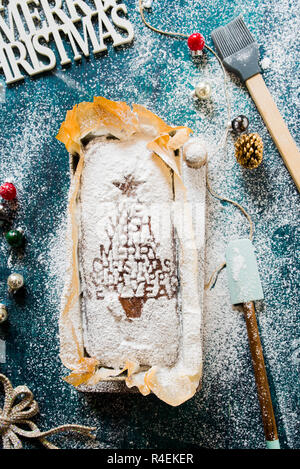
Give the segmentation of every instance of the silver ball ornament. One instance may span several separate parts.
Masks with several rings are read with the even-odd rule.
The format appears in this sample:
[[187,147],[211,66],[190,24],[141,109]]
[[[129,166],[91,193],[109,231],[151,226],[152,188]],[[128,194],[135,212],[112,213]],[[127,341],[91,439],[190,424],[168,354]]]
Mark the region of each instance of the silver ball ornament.
[[195,95],[196,95],[198,99],[205,100],[210,98],[212,92],[210,83],[209,83],[205,81],[202,81],[198,83],[195,88]]
[[1,324],[7,320],[8,314],[6,307],[4,304],[0,303],[0,324]]
[[10,274],[7,280],[7,284],[9,289],[11,292],[15,292],[17,291],[24,286],[24,278],[21,274],[15,273],[11,273],[13,274]]

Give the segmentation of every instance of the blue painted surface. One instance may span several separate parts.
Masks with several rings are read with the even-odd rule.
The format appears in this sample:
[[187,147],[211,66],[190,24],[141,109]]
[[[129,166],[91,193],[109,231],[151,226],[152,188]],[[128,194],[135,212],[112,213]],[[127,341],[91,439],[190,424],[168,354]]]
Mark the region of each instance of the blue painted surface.
[[[24,256],[20,258],[8,249],[4,239],[0,240],[0,299],[8,304],[10,322],[0,327],[0,338],[6,342],[7,359],[0,369],[10,377],[15,386],[25,383],[32,389],[42,411],[37,423],[44,429],[63,423],[78,422],[97,426],[97,443],[71,437],[59,437],[63,447],[140,448],[264,448],[265,444],[243,319],[231,309],[224,271],[220,276],[214,289],[207,294],[205,313],[204,348],[205,355],[203,387],[197,396],[178,408],[170,408],[153,396],[82,395],[61,380],[65,373],[58,357],[58,314],[62,280],[62,269],[58,253],[69,184],[68,159],[64,146],[54,139],[67,110],[82,100],[91,100],[94,95],[144,104],[169,122],[179,125],[186,124],[213,142],[220,137],[225,118],[222,79],[219,67],[211,56],[205,57],[199,70],[191,60],[185,42],[161,37],[145,29],[140,20],[134,0],[127,0],[128,14],[135,27],[136,39],[132,45],[117,51],[109,45],[107,54],[75,64],[63,71],[58,65],[56,71],[6,88],[5,102],[0,103],[0,168],[1,180],[11,176],[19,190],[19,207],[14,225],[25,228],[27,240]],[[255,108],[245,90],[235,77],[231,77],[231,91],[234,115],[242,113],[250,116],[251,128],[263,136],[265,147],[264,165],[251,173],[240,169],[234,160],[231,140],[226,156],[212,155],[208,173],[215,188],[245,205],[250,211],[256,226],[255,244],[266,302],[258,305],[258,316],[282,448],[296,448],[300,446],[298,402],[299,398],[298,373],[299,361],[299,208],[298,193]],[[296,84],[296,56],[297,6],[293,1],[253,0],[160,1],[156,0],[151,18],[154,24],[189,33],[199,28],[210,44],[210,31],[241,13],[261,45],[261,54],[271,59],[271,67],[265,71],[265,78],[295,138],[297,129]],[[233,237],[245,236],[247,227],[232,208],[208,199],[207,272],[211,272],[224,251],[227,242]],[[214,83],[212,102],[207,108],[199,107],[190,95],[200,74]],[[13,271],[22,272],[26,280],[26,294],[13,298],[7,296],[6,277]]]

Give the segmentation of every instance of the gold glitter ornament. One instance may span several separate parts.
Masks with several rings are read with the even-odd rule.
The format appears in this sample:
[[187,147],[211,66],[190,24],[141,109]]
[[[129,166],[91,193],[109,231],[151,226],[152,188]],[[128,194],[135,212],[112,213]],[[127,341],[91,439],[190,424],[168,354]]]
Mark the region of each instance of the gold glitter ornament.
[[0,324],[6,321],[8,316],[7,310],[5,305],[1,303],[0,304]]
[[39,412],[39,408],[30,389],[25,385],[14,388],[8,378],[4,375],[0,373],[0,384],[4,391],[4,398],[3,409],[0,405],[0,441],[2,438],[2,449],[22,449],[23,447],[20,437],[25,437],[30,440],[39,440],[42,445],[49,449],[60,449],[46,438],[52,435],[64,432],[74,432],[95,439],[95,437],[92,433],[96,428],[73,424],[67,424],[44,431],[40,431],[37,425],[32,420]]
[[263,157],[263,142],[259,134],[255,133],[245,134],[240,136],[235,143],[235,155],[238,163],[243,167],[248,169],[252,169],[256,168],[261,164]]

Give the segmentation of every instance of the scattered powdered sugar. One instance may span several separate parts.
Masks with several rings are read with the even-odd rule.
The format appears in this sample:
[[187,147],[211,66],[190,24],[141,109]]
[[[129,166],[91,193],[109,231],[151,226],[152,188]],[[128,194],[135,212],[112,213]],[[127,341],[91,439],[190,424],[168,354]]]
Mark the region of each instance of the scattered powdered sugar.
[[[257,303],[257,315],[282,447],[299,448],[299,415],[296,409],[299,356],[297,288],[299,284],[297,258],[299,240],[297,192],[266,129],[245,88],[236,77],[230,74],[229,91],[232,102],[232,117],[243,113],[249,117],[251,131],[258,131],[265,142],[264,161],[259,168],[250,172],[239,167],[233,156],[233,138],[229,137],[226,155],[216,149],[227,120],[221,69],[214,58],[205,54],[197,66],[190,58],[183,42],[153,34],[142,25],[137,10],[137,2],[127,0],[129,15],[135,27],[136,38],[133,46],[120,51],[108,50],[108,56],[72,67],[51,77],[52,89],[46,76],[31,81],[35,92],[26,83],[6,90],[6,102],[1,103],[1,147],[1,175],[15,180],[18,189],[20,206],[15,222],[26,229],[28,243],[25,257],[21,259],[9,254],[4,242],[0,243],[1,265],[6,275],[13,269],[24,273],[32,304],[26,309],[10,299],[12,337],[8,340],[6,373],[14,378],[14,385],[27,383],[33,390],[41,408],[43,428],[70,422],[96,425],[98,430],[98,446],[105,448],[185,448],[191,444],[211,448],[264,448],[264,437],[248,345],[246,328],[242,313],[231,306],[225,268],[219,275],[214,287],[205,293],[203,340],[204,346],[204,364],[202,390],[190,401],[179,408],[169,408],[153,397],[129,396],[84,396],[60,380],[66,374],[59,363],[57,326],[60,300],[65,274],[65,215],[69,182],[66,151],[56,143],[53,138],[68,109],[81,100],[91,100],[93,95],[143,104],[168,122],[191,127],[197,135],[203,133],[208,144],[208,174],[212,187],[220,193],[241,203],[251,213],[255,226],[255,246],[266,300]],[[209,43],[210,31],[241,13],[260,46],[265,80],[292,133],[296,137],[299,103],[298,92],[299,82],[295,68],[299,22],[296,1],[274,0],[225,2],[190,0],[183,2],[164,2],[156,0],[148,17],[157,26],[190,33],[199,28]],[[244,216],[236,209],[207,195],[206,280],[217,266],[224,261],[225,248],[229,240],[248,236],[249,228]],[[201,78],[212,84],[212,99],[205,103],[195,102],[190,93]],[[89,442],[68,437],[64,442],[66,447],[89,446]],[[12,98],[16,101],[16,113],[4,114]],[[12,122],[22,111],[23,118],[15,129]],[[5,280],[0,293],[6,298]],[[49,98],[49,88],[52,94],[53,102]]]
[[270,58],[268,57],[264,57],[260,62],[260,64],[263,70],[265,70],[271,67],[272,62]]

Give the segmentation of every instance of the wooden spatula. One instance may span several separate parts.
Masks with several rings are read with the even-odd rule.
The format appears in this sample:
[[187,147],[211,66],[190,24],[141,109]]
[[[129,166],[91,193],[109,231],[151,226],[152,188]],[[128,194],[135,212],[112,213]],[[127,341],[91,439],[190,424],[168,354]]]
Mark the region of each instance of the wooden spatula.
[[272,138],[278,149],[299,191],[300,191],[300,154],[296,145],[262,77],[259,65],[259,47],[244,22],[242,16],[241,15],[225,26],[220,27],[213,31],[211,35],[217,51],[225,67],[229,70],[237,74],[245,83],[270,133]]
[[264,360],[255,311],[254,301],[263,299],[263,291],[261,285],[257,264],[253,246],[249,239],[239,239],[230,242],[226,250],[226,261],[228,282],[232,305],[242,304],[247,328],[250,349],[257,388],[266,440],[266,445],[268,449],[280,449],[277,430]]

